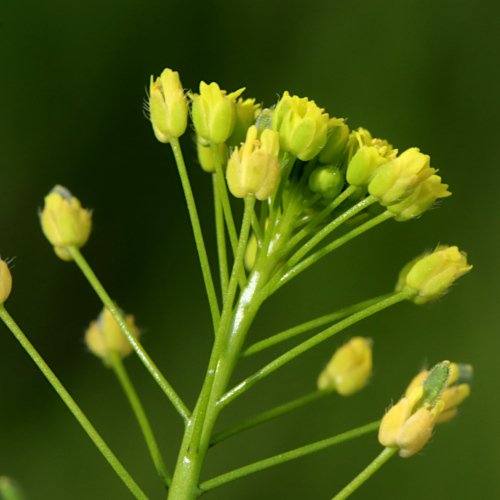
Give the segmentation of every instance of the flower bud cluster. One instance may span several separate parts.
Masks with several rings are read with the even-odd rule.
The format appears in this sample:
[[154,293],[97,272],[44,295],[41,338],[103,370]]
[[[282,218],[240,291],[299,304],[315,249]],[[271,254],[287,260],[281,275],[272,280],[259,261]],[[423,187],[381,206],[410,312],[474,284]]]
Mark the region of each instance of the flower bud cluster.
[[[456,407],[470,394],[470,387],[467,383],[456,384],[460,379],[461,365],[445,361],[438,364],[430,371],[424,371],[415,377],[408,387],[404,397],[385,414],[379,429],[379,441],[383,446],[399,448],[399,455],[405,459],[419,452],[430,439],[435,425],[450,420],[456,413]],[[468,375],[472,369],[468,366],[463,366]]]

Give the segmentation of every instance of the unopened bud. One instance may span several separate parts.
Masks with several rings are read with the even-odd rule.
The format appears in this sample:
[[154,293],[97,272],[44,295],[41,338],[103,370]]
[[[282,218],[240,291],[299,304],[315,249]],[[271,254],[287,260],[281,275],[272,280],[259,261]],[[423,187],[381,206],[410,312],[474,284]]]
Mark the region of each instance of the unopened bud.
[[89,237],[91,229],[91,216],[90,212],[82,208],[79,200],[75,197],[65,188],[61,186],[55,186],[48,196],[45,197],[45,205],[43,210],[40,215],[40,219],[43,232],[49,241],[54,247],[56,253],[61,259],[69,261],[73,259],[65,247],[72,246],[79,248],[86,243]]
[[[96,321],[92,321],[85,334],[85,342],[90,351],[95,355],[103,360],[105,364],[109,364],[111,354],[117,354],[122,358],[126,357],[132,352],[133,348],[117,322],[109,310],[105,307]],[[136,337],[138,338],[140,334],[139,329],[136,327],[133,315],[127,315],[124,319]]]
[[293,153],[302,161],[308,161],[315,157],[322,150],[326,143],[329,118],[328,114],[324,113],[324,109],[318,107],[314,101],[296,96],[290,97],[289,93],[285,92],[280,102],[276,107],[273,118],[273,130],[279,131],[280,143],[281,150]]
[[256,126],[251,126],[248,131],[245,143],[239,148],[235,149],[229,160],[226,177],[229,189],[236,198],[243,198],[249,194],[255,195],[258,200],[265,200],[272,194],[275,189],[279,179],[280,166],[278,161],[279,145],[279,136],[277,132],[267,129],[262,134],[259,141],[257,137],[258,133]]
[[149,109],[150,117],[154,133],[159,142],[168,143],[171,138],[177,138],[183,135],[187,127],[188,111],[188,101],[179,78],[179,73],[166,67],[159,78],[154,79],[151,75],[149,97]]
[[12,289],[12,276],[8,266],[6,262],[0,259],[0,304],[2,304],[6,301],[10,294]]
[[400,202],[409,196],[418,185],[437,172],[435,169],[430,167],[430,156],[422,154],[418,148],[410,148],[404,152],[398,157],[383,165],[378,168],[369,184],[368,189],[371,195],[376,197],[383,206],[387,206]]
[[432,175],[417,186],[411,195],[399,203],[388,206],[387,209],[397,215],[393,218],[398,221],[406,221],[417,217],[432,207],[438,199],[450,196],[452,193],[448,191],[448,185],[441,183],[441,178],[437,175]]
[[197,134],[204,139],[216,144],[221,144],[227,141],[234,129],[236,120],[236,106],[235,101],[242,93],[246,89],[242,88],[230,94],[220,89],[219,85],[215,82],[208,84],[202,81],[200,84],[200,94],[194,94],[190,96],[192,100],[192,118]]
[[[198,159],[202,168],[206,172],[211,173],[215,172],[215,162],[211,146],[207,146],[203,145],[201,141],[197,141],[197,147]],[[223,169],[227,166],[228,158],[228,149],[227,145],[223,143],[218,145],[221,162]]]
[[370,339],[359,337],[354,337],[346,344],[337,350],[325,369],[320,375],[318,382],[318,387],[320,390],[330,388],[335,389],[340,395],[347,396],[352,394],[362,389],[366,384],[372,372],[372,343]]
[[438,298],[445,293],[449,287],[453,282],[472,268],[472,266],[467,264],[466,253],[460,252],[456,246],[449,247],[444,245],[438,247],[435,252],[421,256],[414,260],[409,264],[405,266],[400,274],[397,286],[396,291],[406,290],[405,289],[417,291],[419,293],[410,299],[417,304],[422,304]]
[[332,200],[338,196],[342,190],[345,182],[344,176],[338,167],[333,165],[325,165],[314,169],[309,178],[309,187],[311,191],[320,195],[325,199]]

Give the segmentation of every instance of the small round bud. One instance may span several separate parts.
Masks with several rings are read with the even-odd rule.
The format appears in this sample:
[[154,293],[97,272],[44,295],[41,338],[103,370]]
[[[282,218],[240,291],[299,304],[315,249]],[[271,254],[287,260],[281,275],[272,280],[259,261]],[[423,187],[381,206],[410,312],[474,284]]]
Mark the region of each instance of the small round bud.
[[472,268],[472,266],[467,264],[466,254],[459,251],[456,246],[449,247],[444,245],[438,247],[435,252],[421,256],[414,260],[409,264],[404,267],[400,274],[396,288],[397,292],[408,288],[419,293],[410,299],[417,304],[422,304],[438,298],[445,293],[449,287],[453,282]]
[[302,161],[308,161],[315,157],[322,149],[326,145],[329,116],[323,109],[318,107],[314,101],[296,96],[290,97],[289,93],[285,92],[282,98],[276,107],[273,118],[273,130],[279,131],[280,143],[281,150],[293,153]]
[[340,158],[347,144],[349,137],[349,127],[345,124],[343,119],[331,118],[328,125],[327,141],[324,147],[321,151],[318,158],[321,163],[326,164],[336,163]]
[[[132,352],[133,348],[117,322],[109,310],[105,307],[96,321],[92,321],[85,334],[85,342],[90,351],[95,355],[103,360],[108,365],[109,359],[112,354],[116,353],[122,358],[126,357]],[[137,338],[141,335],[135,324],[134,316],[128,314],[124,319],[132,331]]]
[[398,157],[384,164],[378,168],[369,184],[368,189],[370,194],[378,199],[381,205],[386,206],[397,203],[411,195],[417,186],[431,176],[436,173],[435,169],[430,167],[430,156],[422,154],[418,148],[410,148],[404,152]]
[[0,304],[2,304],[6,301],[10,294],[12,289],[12,276],[8,266],[6,262],[0,259]]
[[241,148],[236,148],[229,159],[226,176],[229,189],[236,198],[243,198],[249,194],[255,195],[258,200],[265,200],[272,194],[275,189],[279,179],[280,168],[278,160],[279,146],[279,137],[277,132],[267,129],[262,134],[259,141],[257,129],[253,124],[248,130],[245,142]]
[[360,337],[354,337],[346,344],[337,350],[325,369],[320,375],[318,381],[318,387],[320,390],[330,388],[334,388],[340,395],[347,396],[355,393],[363,388],[366,384],[372,372],[372,340]]
[[55,186],[48,196],[45,197],[45,205],[43,210],[40,215],[40,219],[43,232],[49,241],[54,247],[55,252],[61,259],[69,261],[73,259],[65,247],[71,246],[82,247],[87,241],[89,237],[91,229],[91,216],[90,212],[82,208],[79,200],[75,197],[65,188],[61,186]]
[[183,135],[187,127],[188,111],[188,101],[179,78],[179,73],[167,68],[166,68],[156,80],[151,75],[149,95],[149,106],[150,117],[154,133],[159,142],[168,143],[171,138],[177,138]]
[[314,169],[309,178],[309,187],[312,192],[319,194],[325,199],[332,200],[338,196],[342,190],[345,182],[343,174],[337,166],[331,165],[325,165],[315,169]]
[[221,90],[218,84],[213,82],[209,85],[202,81],[200,84],[200,94],[194,94],[190,96],[192,100],[192,118],[197,134],[202,138],[216,144],[221,144],[226,142],[231,135],[234,129],[236,120],[236,106],[235,101],[243,92],[246,88],[242,88],[228,95],[226,91]]

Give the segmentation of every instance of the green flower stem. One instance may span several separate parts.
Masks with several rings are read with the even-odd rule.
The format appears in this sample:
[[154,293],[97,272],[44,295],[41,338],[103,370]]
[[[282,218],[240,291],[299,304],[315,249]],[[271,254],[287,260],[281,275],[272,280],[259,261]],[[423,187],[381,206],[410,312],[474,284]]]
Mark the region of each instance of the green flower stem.
[[327,448],[364,435],[377,430],[380,425],[380,420],[341,434],[339,435],[304,446],[291,451],[280,454],[235,470],[202,483],[200,489],[202,493],[209,491],[232,481],[248,475],[286,462]]
[[189,423],[190,412],[177,394],[165,378],[144,349],[124,319],[116,304],[112,300],[77,247],[71,246],[66,248],[104,305],[111,313],[144,365],[170,400],[178,412],[184,420],[186,424]]
[[299,243],[302,239],[313,231],[317,226],[320,223],[334,210],[354,192],[357,188],[353,186],[350,186],[345,190],[317,215],[303,228],[289,240],[289,242],[278,252],[278,258],[282,258]]
[[252,217],[252,230],[257,240],[257,241],[259,248],[262,244],[262,233],[261,229],[257,215],[254,210],[254,213]]
[[0,317],[32,359],[80,424],[102,454],[121,479],[137,499],[144,500],[149,499],[136,483],[101,437],[85,415],[41,356],[30,342],[2,304],[0,304]]
[[[217,144],[211,144],[212,152],[214,158],[216,182],[224,213],[231,246],[234,256],[236,256],[238,244],[238,238],[235,224],[230,203],[226,182],[221,160],[219,148]],[[239,276],[239,282],[242,290],[246,284],[246,278],[244,269],[242,266]]]
[[286,182],[296,160],[296,156],[290,153],[284,153],[282,158],[280,160],[281,167],[280,176],[280,180],[275,194],[271,201],[271,205],[269,209],[269,222],[265,231],[263,244],[257,260],[256,268],[263,269],[266,267],[266,262],[268,258],[269,248],[275,234],[276,227],[276,223],[281,206],[286,183]]
[[7,477],[3,476],[0,479],[0,500],[23,500],[23,496],[18,489],[13,483],[11,479]]
[[369,206],[377,201],[377,199],[371,195],[352,207],[327,225],[317,233],[296,252],[284,266],[289,269],[296,265],[303,257],[334,230],[338,228],[342,224]]
[[251,387],[257,382],[261,380],[282,366],[313,347],[350,326],[392,305],[407,299],[418,292],[410,291],[403,291],[394,294],[350,316],[326,329],[305,341],[274,360],[229,391],[218,401],[218,405],[222,408]]
[[168,488],[171,482],[171,477],[166,467],[160,452],[151,427],[141,402],[129,377],[121,358],[118,353],[113,353],[110,358],[111,366],[117,377],[130,403],[143,434],[148,448],[154,464],[157,471],[164,484]]
[[284,267],[283,271],[273,277],[262,291],[263,294],[273,294],[282,286],[291,279],[300,273],[332,251],[338,248],[349,241],[381,223],[392,218],[396,215],[389,211],[385,212],[377,216],[330,243],[293,267],[290,260]]
[[213,181],[215,216],[216,229],[217,247],[219,263],[221,287],[223,297],[226,295],[227,291],[229,277],[228,272],[228,268],[227,253],[225,233],[224,217],[221,199],[218,188],[216,175],[215,172],[212,176]]
[[334,322],[368,307],[392,295],[392,293],[386,295],[364,301],[327,315],[318,318],[304,323],[295,327],[286,330],[254,344],[245,349],[241,354],[241,358],[245,358],[257,353],[276,344],[308,331],[325,325],[326,324]]
[[350,483],[339,493],[331,500],[344,500],[349,496],[370,477],[390,458],[398,451],[397,447],[390,448],[386,447],[370,465],[365,469]]
[[210,444],[212,446],[226,439],[246,430],[283,415],[335,392],[334,388],[327,388],[329,389],[318,390],[272,409],[250,418],[238,424],[228,428],[213,435]]
[[234,256],[236,252],[238,244],[238,238],[231,207],[221,159],[218,145],[212,143],[211,147],[214,160],[216,177],[225,217],[231,244]]
[[191,221],[196,246],[198,253],[203,277],[210,308],[214,330],[217,329],[220,317],[218,302],[209,262],[204,241],[194,197],[185,164],[182,152],[178,138],[170,138],[170,144],[177,166],[187,205],[188,211]]
[[[243,259],[249,235],[252,215],[254,210],[255,200],[254,196],[247,196],[245,200],[245,208],[238,246],[221,317],[219,328],[215,340],[204,383],[189,425],[186,429],[174,473],[169,496],[169,500],[193,500],[199,493],[198,487],[199,477],[206,453],[209,447],[209,439],[218,414],[215,404],[227,386],[227,382],[232,373],[239,353],[240,345],[259,307],[253,305],[254,295],[251,291],[254,286],[253,281],[243,290],[235,312],[233,306],[238,284],[238,276],[243,265]],[[242,312],[241,317],[238,316],[238,311]]]

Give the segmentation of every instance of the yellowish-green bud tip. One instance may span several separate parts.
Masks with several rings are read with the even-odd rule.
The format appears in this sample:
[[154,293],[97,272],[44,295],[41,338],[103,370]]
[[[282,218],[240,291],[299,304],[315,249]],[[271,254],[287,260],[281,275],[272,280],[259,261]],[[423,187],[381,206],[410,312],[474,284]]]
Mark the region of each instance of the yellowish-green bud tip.
[[87,242],[90,234],[92,225],[90,212],[82,208],[80,201],[75,197],[65,188],[58,185],[45,197],[45,205],[43,210],[40,214],[40,219],[43,232],[49,241],[54,247],[56,253],[62,260],[73,260],[66,247],[73,246],[80,248]]
[[4,261],[0,259],[0,304],[3,304],[8,298],[11,292],[12,288],[12,276],[8,264]]
[[249,194],[255,195],[258,200],[265,200],[275,191],[279,178],[280,168],[278,160],[279,146],[279,134],[269,129],[263,130],[259,140],[256,126],[252,125],[248,130],[245,143],[240,148],[236,148],[230,158],[228,164],[226,176],[229,189],[236,198],[243,198]]
[[337,350],[333,356],[325,369],[320,375],[318,379],[318,389],[322,390],[330,388],[336,390],[340,395],[347,396],[355,393],[363,388],[366,384],[372,372],[372,343],[371,339],[360,337],[354,337],[346,344]]
[[183,135],[187,127],[188,113],[188,100],[185,94],[179,77],[179,73],[167,68],[162,72],[161,76],[155,79],[152,75],[150,81],[149,98],[148,107],[153,130],[156,137],[161,143],[168,143],[171,138],[177,138]]
[[[106,365],[109,365],[110,356],[115,353],[122,358],[126,357],[132,352],[133,348],[117,322],[109,310],[105,307],[96,321],[92,321],[85,334],[85,342],[90,351],[95,355],[103,360]],[[124,319],[134,334],[137,339],[141,335],[135,323],[133,315],[127,315]]]
[[202,138],[215,144],[221,144],[226,142],[233,132],[236,122],[236,99],[244,92],[245,87],[229,94],[225,91],[220,89],[219,85],[215,82],[208,84],[202,81],[200,84],[200,93],[190,95],[192,102],[192,118],[197,134]]
[[396,287],[396,291],[407,290],[412,290],[417,293],[410,299],[417,304],[422,304],[438,298],[443,295],[454,281],[473,268],[467,262],[467,258],[465,252],[460,252],[456,246],[449,247],[444,245],[439,247],[432,253],[423,255],[415,259],[405,266],[401,272]]

